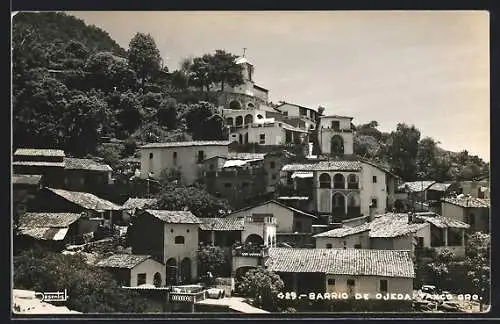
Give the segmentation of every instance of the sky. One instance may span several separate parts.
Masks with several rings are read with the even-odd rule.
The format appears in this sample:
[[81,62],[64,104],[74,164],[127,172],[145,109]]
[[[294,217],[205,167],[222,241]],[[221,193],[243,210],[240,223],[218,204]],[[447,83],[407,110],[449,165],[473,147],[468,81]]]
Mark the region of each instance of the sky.
[[490,160],[489,14],[485,11],[289,11],[218,12],[214,11],[153,11],[147,12],[117,11],[67,12],[105,30],[125,50],[136,32],[149,33],[154,38],[164,61],[170,70],[178,69],[182,58],[197,56],[223,49],[234,54],[241,55],[246,47],[246,58],[255,66],[254,79],[258,85],[269,89],[270,100],[275,103],[281,100],[313,108],[324,106],[326,113],[352,116],[356,125],[376,120],[381,131],[393,131],[400,122],[416,126],[424,137],[429,136],[440,142],[442,148],[453,151],[467,150],[472,154],[478,155],[486,161]]

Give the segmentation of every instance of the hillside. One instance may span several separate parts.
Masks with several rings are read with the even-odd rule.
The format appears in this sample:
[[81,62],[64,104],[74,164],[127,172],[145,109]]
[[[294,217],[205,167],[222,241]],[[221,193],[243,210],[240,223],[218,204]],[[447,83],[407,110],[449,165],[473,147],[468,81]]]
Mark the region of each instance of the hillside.
[[36,38],[38,43],[46,49],[50,49],[54,53],[62,49],[64,45],[71,41],[77,41],[83,43],[91,52],[104,51],[108,51],[118,56],[126,56],[126,51],[122,48],[110,37],[108,33],[97,27],[92,25],[86,25],[83,20],[77,18],[64,13],[54,12],[44,12],[40,13],[22,12],[14,16],[12,23],[13,34],[25,36],[29,34]]

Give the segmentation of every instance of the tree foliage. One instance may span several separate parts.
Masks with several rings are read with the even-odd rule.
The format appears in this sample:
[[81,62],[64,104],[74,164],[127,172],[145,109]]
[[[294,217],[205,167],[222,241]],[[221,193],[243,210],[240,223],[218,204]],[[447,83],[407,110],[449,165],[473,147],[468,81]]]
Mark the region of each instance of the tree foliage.
[[165,210],[188,210],[198,217],[221,217],[227,214],[230,209],[228,202],[226,200],[217,198],[208,193],[204,188],[197,186],[187,186],[169,183],[171,184],[165,184],[159,196],[158,205],[159,208]]
[[132,39],[129,44],[128,57],[129,63],[131,67],[143,81],[148,80],[156,76],[160,69],[162,60],[159,51],[153,38],[150,34],[137,33]]
[[281,278],[275,273],[262,267],[251,269],[243,276],[241,281],[238,285],[238,289],[242,292],[243,295],[252,298],[255,306],[271,311],[276,311],[278,306],[278,294],[284,289],[284,284]]
[[478,232],[469,235],[466,248],[466,254],[465,263],[467,271],[467,276],[472,282],[475,289],[475,293],[481,297],[481,303],[489,303],[489,296],[491,284],[490,252],[491,244],[491,238],[489,234]]
[[67,289],[69,297],[66,305],[70,309],[85,313],[109,313],[113,312],[134,313],[140,313],[145,311],[147,307],[147,301],[136,294],[123,290],[112,276],[105,270],[88,265],[79,255],[72,256],[38,250],[27,250],[14,258],[14,287],[18,289],[26,289],[38,291],[60,291]]
[[214,276],[222,276],[226,275],[230,273],[231,267],[230,261],[227,254],[223,248],[216,246],[204,245],[200,247],[198,252],[199,274],[205,274],[210,271]]

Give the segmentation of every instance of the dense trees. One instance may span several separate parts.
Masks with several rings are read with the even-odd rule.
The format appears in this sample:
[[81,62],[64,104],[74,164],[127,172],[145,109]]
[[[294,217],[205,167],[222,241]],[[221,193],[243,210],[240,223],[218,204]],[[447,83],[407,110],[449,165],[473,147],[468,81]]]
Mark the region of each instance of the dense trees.
[[393,172],[402,177],[404,181],[421,180],[452,181],[457,180],[471,180],[489,173],[489,165],[476,156],[470,156],[467,151],[455,153],[442,150],[434,139],[427,137],[420,139],[420,132],[414,125],[398,124],[396,131],[389,133],[382,132],[377,129],[379,122],[373,121],[369,123],[357,126],[354,141],[354,153],[363,157],[391,165]]
[[278,294],[284,289],[284,284],[281,278],[273,272],[262,267],[251,269],[243,276],[241,282],[237,285],[240,292],[245,296],[252,298],[255,306],[271,311],[278,311]]
[[226,276],[230,274],[231,270],[231,265],[230,260],[228,255],[223,248],[216,246],[205,245],[200,247],[198,254],[199,274],[204,276],[207,272],[211,272],[214,277]]
[[161,65],[162,60],[158,49],[154,40],[150,34],[137,33],[132,39],[129,44],[128,57],[129,63],[131,67],[137,74],[140,79],[142,84],[156,76],[162,66]]
[[148,307],[148,301],[134,293],[123,290],[109,273],[104,270],[87,264],[81,256],[74,256],[36,250],[25,251],[14,258],[14,286],[18,289],[25,289],[39,291],[61,291],[67,289],[69,297],[66,306],[70,309],[86,313],[94,312],[99,313],[119,312],[128,313],[141,313],[146,311]]

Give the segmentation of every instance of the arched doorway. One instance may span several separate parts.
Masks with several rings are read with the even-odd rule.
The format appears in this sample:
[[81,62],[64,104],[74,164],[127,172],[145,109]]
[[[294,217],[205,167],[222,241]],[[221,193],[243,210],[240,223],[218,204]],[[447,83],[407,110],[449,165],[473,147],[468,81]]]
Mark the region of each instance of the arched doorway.
[[333,194],[332,199],[332,215],[336,217],[336,219],[343,219],[345,216],[345,196],[341,193],[338,192]]
[[231,101],[229,105],[229,109],[241,110],[239,109],[241,109],[241,105],[239,101],[235,100]]
[[177,262],[175,258],[171,258],[167,260],[166,265],[166,281],[168,285],[173,285],[177,284]]
[[157,271],[154,275],[153,280],[154,286],[157,287],[161,287],[162,285],[162,278],[160,273],[158,272]]
[[331,142],[331,154],[336,155],[343,155],[344,153],[344,141],[342,137],[338,135],[336,135],[332,137]]
[[251,234],[246,238],[245,243],[247,244],[258,245],[262,245],[264,244],[264,240],[263,239],[260,235],[255,234]]
[[191,262],[190,258],[187,258],[187,257],[183,259],[180,266],[181,270],[181,277],[182,283],[189,283],[191,279]]

